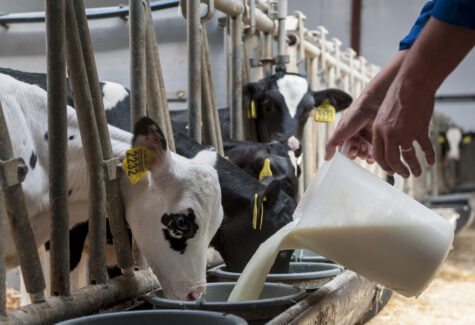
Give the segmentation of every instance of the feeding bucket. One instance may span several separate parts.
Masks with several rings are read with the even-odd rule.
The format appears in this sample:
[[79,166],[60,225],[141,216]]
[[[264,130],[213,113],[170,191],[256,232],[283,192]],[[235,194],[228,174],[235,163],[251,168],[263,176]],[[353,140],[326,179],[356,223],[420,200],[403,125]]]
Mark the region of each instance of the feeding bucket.
[[153,310],[149,311],[122,312],[96,315],[78,318],[58,323],[58,325],[81,325],[85,324],[90,325],[142,325],[153,324],[176,325],[195,325],[205,324],[228,325],[245,325],[248,323],[241,318],[233,315],[226,315],[222,313],[199,311],[162,310]]
[[[307,290],[314,290],[319,288],[330,281],[336,276],[342,272],[343,268],[338,265],[330,263],[308,262],[291,262],[289,266],[289,273],[271,273],[267,275],[266,282],[274,282],[294,285]],[[215,277],[220,281],[237,281],[241,273],[230,272],[226,270],[226,267],[220,267],[213,271]]]
[[163,290],[157,290],[144,297],[145,300],[156,308],[200,310],[217,311],[236,315],[243,318],[251,324],[262,324],[272,318],[279,314],[306,296],[305,290],[290,285],[271,283],[265,283],[259,299],[242,302],[228,302],[228,297],[236,282],[219,282],[217,283],[208,283],[206,286],[206,294],[195,302],[191,302],[166,299],[163,295]]
[[294,215],[299,220],[296,227],[288,236],[287,241],[295,248],[308,248],[374,281],[386,286],[408,297],[419,295],[428,285],[448,253],[454,236],[453,227],[448,221],[407,195],[399,191],[337,152],[332,160],[323,164],[304,195]]

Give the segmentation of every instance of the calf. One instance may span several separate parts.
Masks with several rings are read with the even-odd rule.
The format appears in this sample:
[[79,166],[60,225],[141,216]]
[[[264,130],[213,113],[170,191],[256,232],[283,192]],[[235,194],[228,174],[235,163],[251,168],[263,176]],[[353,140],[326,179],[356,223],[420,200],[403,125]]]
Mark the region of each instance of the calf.
[[[158,154],[146,175],[136,184],[132,184],[124,172],[121,176],[121,192],[124,199],[126,219],[137,243],[163,287],[166,296],[170,298],[193,300],[204,291],[207,247],[222,221],[223,215],[218,175],[213,167],[216,161],[216,153],[202,149],[191,160],[169,151],[162,132],[155,124],[151,125],[146,118],[136,124],[132,134],[111,126],[109,128],[114,156],[124,158],[126,151],[132,147],[142,146]],[[22,157],[29,165],[30,170],[22,186],[31,223],[38,247],[49,240],[50,229],[48,177],[47,94],[43,89],[17,80],[4,74],[0,74],[0,98],[12,143],[15,157]],[[68,140],[68,172],[70,228],[86,220],[88,213],[88,189],[86,165],[76,116],[74,108],[67,106]],[[14,267],[17,263],[16,251],[10,233],[7,233],[6,256],[7,267]]]
[[[214,167],[218,174],[221,187],[221,193],[224,216],[223,222],[212,242],[213,246],[220,252],[229,270],[241,272],[261,243],[283,226],[292,220],[292,215],[296,205],[296,200],[282,189],[286,189],[284,173],[279,174],[269,177],[261,183],[229,161],[213,153],[216,160]],[[126,129],[130,122],[130,102],[129,91],[121,85],[111,82],[100,82],[104,98],[106,113],[109,124]],[[189,158],[195,157],[199,152],[206,152],[205,148],[185,135],[186,121],[176,118],[173,125],[176,149],[179,154]],[[0,69],[15,78],[40,87],[46,90],[46,75],[41,73],[34,73],[24,72],[8,69]],[[287,272],[291,255],[290,252],[282,252],[277,258],[271,272]],[[270,143],[268,149],[270,153],[282,156],[287,154],[287,146],[276,143]],[[81,252],[87,233],[73,235],[83,240],[75,243],[76,253]],[[74,105],[68,82],[68,105]],[[253,227],[255,205],[259,224]],[[78,261],[80,257],[76,256],[70,255],[74,261]],[[293,193],[293,185],[290,185],[289,193]],[[182,117],[183,112],[179,112],[178,116]],[[262,201],[265,195],[267,201]],[[172,118],[175,112],[171,111]],[[262,218],[262,228],[260,223]]]
[[[298,191],[298,177],[300,174],[300,168],[297,164],[297,160],[293,151],[288,146],[277,141],[272,141],[268,143],[259,143],[231,140],[225,140],[223,144],[226,157],[239,167],[243,169],[256,179],[260,179],[263,175],[262,170],[268,168],[273,176],[282,179],[281,186],[282,190],[286,192],[291,197],[296,200]],[[268,159],[268,166],[265,165]]]

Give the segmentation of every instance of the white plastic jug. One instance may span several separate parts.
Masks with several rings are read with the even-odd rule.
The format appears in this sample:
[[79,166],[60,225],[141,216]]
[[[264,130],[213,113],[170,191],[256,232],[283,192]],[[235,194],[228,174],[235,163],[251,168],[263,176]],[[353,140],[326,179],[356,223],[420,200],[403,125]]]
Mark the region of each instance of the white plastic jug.
[[297,247],[310,249],[360,274],[368,279],[390,288],[408,297],[419,295],[429,284],[447,255],[452,243],[454,234],[452,225],[445,219],[356,164],[342,154],[337,152],[332,160],[323,164],[304,195],[294,214],[294,219],[299,219],[295,230],[290,233],[288,239]]

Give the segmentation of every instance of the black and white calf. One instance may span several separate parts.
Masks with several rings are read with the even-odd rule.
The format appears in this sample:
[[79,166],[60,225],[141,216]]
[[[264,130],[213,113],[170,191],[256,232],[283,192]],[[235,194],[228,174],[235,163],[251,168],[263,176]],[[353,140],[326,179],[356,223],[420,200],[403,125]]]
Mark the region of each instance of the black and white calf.
[[[276,142],[266,145],[265,150],[274,155],[284,157],[285,162],[281,162],[273,166],[274,176],[265,180],[261,183],[256,179],[230,162],[218,155],[214,154],[216,161],[214,165],[219,177],[224,215],[224,220],[212,243],[222,256],[229,269],[236,272],[241,272],[259,245],[284,225],[290,222],[296,206],[293,179],[289,174],[295,172],[295,155],[286,145]],[[111,82],[101,82],[107,118],[109,124],[126,129],[130,122],[130,98],[128,90],[121,85]],[[194,157],[201,152],[206,151],[204,147],[185,135],[187,119],[182,112],[171,111],[177,153],[189,158]],[[0,69],[5,73],[10,75],[17,79],[46,89],[46,74],[25,72],[8,69]],[[291,254],[285,251],[278,256],[271,272],[287,272]],[[81,252],[86,234],[79,228],[82,233],[73,235],[80,239],[74,246],[77,254],[71,255],[77,263]],[[253,228],[254,208],[256,203],[259,216],[259,227]],[[244,142],[238,142],[233,147],[238,152],[242,150]],[[74,105],[69,86],[68,88],[68,104]],[[260,225],[260,211],[261,203],[264,208],[262,216],[262,229]],[[250,144],[256,150],[262,150],[262,144]],[[255,158],[252,151],[245,154],[251,159]],[[267,199],[264,203],[262,200],[265,195]],[[254,197],[257,193],[257,203]],[[246,241],[241,240],[246,237]]]
[[[326,99],[335,107],[336,113],[346,108],[351,104],[352,100],[351,96],[338,89],[328,89],[320,91],[313,91],[310,87],[307,80],[299,74],[290,73],[286,73],[284,69],[277,69],[276,73],[257,82],[244,85],[243,90],[243,109],[251,108],[253,102],[256,109],[256,134],[259,142],[268,142],[273,140],[277,140],[287,144],[295,151],[298,157],[301,147],[300,141],[302,140],[304,126],[312,110],[319,105]],[[229,120],[229,113],[223,112],[222,117],[225,120]],[[229,129],[223,128],[223,136],[229,136]],[[222,123],[226,125],[225,121]]]
[[[216,162],[216,153],[202,149],[191,160],[169,151],[159,128],[141,119],[135,127],[135,135],[109,126],[114,156],[124,158],[125,152],[133,146],[143,146],[157,152],[157,158],[150,168],[150,172],[133,186],[124,172],[121,178],[121,189],[124,200],[127,221],[139,247],[162,285],[166,296],[175,299],[195,299],[204,290],[206,267],[206,251],[223,218],[220,187],[217,172],[213,167]],[[40,87],[22,82],[4,74],[0,74],[0,98],[12,143],[15,157],[22,157],[29,165],[29,171],[22,185],[37,247],[49,240],[50,226],[48,175],[47,94]],[[88,189],[85,160],[75,112],[73,108],[68,106],[67,110],[69,142],[67,155],[68,169],[70,228],[86,220],[88,213]],[[6,261],[9,268],[17,265],[17,256],[11,235],[7,232],[6,247]]]

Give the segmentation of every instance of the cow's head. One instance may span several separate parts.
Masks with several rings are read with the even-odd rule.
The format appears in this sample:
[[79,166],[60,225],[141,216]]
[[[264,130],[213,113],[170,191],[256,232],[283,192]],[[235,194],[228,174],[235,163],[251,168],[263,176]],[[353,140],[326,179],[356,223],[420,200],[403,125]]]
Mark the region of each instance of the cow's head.
[[281,180],[281,189],[296,200],[298,189],[298,177],[301,171],[294,153],[289,146],[280,142],[275,140],[267,143],[262,143],[228,140],[224,142],[225,153],[229,160],[247,172],[256,179],[260,179],[262,176],[270,174],[276,178]]
[[220,187],[216,171],[213,167],[216,157],[215,152],[203,151],[191,160],[170,152],[160,128],[149,118],[143,118],[135,124],[133,146],[142,146],[157,152],[157,156],[145,177],[133,186],[127,179],[121,183],[126,183],[126,216],[134,237],[152,269],[157,276],[166,296],[173,299],[194,300],[205,290],[207,249],[223,218]]
[[272,140],[278,140],[287,143],[299,156],[301,149],[300,141],[303,135],[303,129],[309,115],[313,108],[318,106],[327,98],[334,107],[337,112],[349,106],[352,101],[351,97],[343,91],[336,89],[328,89],[321,91],[312,91],[309,86],[307,80],[300,75],[289,73],[279,70],[277,73],[256,83],[250,83],[243,86],[243,107],[248,108],[252,107],[252,100],[256,109],[258,141],[263,142],[268,142]]
[[[282,180],[271,176],[264,179],[249,191],[249,187],[236,184],[233,190],[233,200],[223,201],[224,210],[230,212],[225,214],[223,224],[213,240],[212,244],[223,257],[228,271],[241,273],[260,245],[282,227],[292,221],[292,215],[296,207],[296,201],[280,189]],[[292,251],[280,251],[271,270],[274,273],[283,273],[288,272]],[[257,180],[250,177],[248,184],[256,184]],[[223,191],[223,196],[227,195]]]

